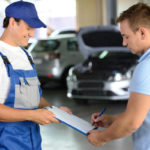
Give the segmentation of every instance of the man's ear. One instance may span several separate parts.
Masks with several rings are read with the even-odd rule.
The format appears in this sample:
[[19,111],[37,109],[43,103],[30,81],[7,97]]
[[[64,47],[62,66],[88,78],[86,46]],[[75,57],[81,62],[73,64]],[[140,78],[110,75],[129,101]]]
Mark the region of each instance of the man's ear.
[[141,40],[144,40],[146,36],[146,32],[145,28],[141,27],[139,28],[139,32],[141,36]]
[[14,27],[14,26],[16,23],[15,19],[12,17],[10,17],[9,21],[9,25],[10,27]]

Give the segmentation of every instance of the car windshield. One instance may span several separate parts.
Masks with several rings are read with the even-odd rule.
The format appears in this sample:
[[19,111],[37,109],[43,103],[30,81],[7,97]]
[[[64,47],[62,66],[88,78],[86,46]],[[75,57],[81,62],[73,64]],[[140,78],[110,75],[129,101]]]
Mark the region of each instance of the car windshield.
[[42,52],[51,51],[55,51],[58,47],[60,43],[56,40],[39,40],[35,47],[34,47],[33,51],[36,52]]

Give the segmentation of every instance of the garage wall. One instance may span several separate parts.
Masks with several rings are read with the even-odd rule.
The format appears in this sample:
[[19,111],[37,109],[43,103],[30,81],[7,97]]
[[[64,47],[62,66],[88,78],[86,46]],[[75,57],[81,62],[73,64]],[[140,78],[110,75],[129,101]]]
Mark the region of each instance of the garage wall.
[[76,0],[76,8],[77,16],[76,14],[77,18],[77,29],[81,27],[88,26],[96,25],[100,25],[104,23],[105,21],[106,23],[105,17],[106,19],[105,15],[106,15],[104,11],[105,5],[105,0]]
[[117,15],[118,17],[120,13],[128,8],[134,4],[136,4],[136,3],[140,1],[138,0],[117,0]]
[[[108,4],[109,0],[76,0],[76,9],[77,15],[76,13],[77,19],[77,29],[81,28],[80,27],[96,25],[105,25],[110,24],[111,21],[108,20],[111,18],[111,13],[109,9],[108,8]],[[135,4],[140,1],[142,2],[142,1],[146,2],[149,0],[116,0],[117,5],[116,10],[117,8],[117,15],[118,17],[120,13],[125,10],[132,5]]]

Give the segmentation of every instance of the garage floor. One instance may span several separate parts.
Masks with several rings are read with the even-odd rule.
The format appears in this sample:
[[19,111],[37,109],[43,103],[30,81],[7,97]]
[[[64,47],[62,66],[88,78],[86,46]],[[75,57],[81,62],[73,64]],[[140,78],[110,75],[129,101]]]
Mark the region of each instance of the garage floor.
[[[95,147],[90,144],[87,140],[85,136],[69,127],[62,124],[47,124],[49,125],[41,126],[41,133],[43,141],[42,145],[43,149],[44,150],[132,150],[132,140],[131,136],[117,140],[108,143],[101,147]],[[68,106],[72,110],[74,114],[88,121],[90,121],[90,117],[92,113],[99,111],[101,111],[103,107],[107,107],[106,114],[115,114],[124,111],[124,110],[126,106],[126,102],[124,101],[113,102],[111,101],[102,101],[90,100],[88,104],[87,105],[83,104],[77,104],[72,100],[68,99],[66,96],[66,91],[58,88],[53,89],[49,88],[50,89],[43,90],[43,95],[52,105],[59,106]]]

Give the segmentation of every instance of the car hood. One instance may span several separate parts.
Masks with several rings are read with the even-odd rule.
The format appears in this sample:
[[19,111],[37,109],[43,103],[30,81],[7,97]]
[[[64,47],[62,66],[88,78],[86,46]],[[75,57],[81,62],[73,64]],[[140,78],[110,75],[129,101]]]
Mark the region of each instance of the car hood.
[[80,29],[77,35],[78,42],[79,48],[81,52],[85,59],[93,53],[105,50],[111,50],[111,51],[115,50],[121,51],[119,50],[129,51],[129,49],[125,47],[122,46],[122,37],[119,30],[118,26],[92,26],[88,27],[84,27]]

